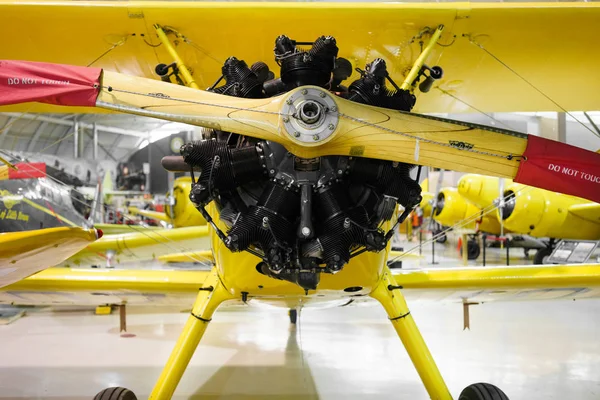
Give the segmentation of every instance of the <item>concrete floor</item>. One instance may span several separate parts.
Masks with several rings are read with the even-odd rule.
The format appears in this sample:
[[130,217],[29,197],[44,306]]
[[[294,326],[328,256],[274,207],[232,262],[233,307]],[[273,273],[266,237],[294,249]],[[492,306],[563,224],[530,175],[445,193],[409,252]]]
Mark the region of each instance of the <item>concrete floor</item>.
[[[290,328],[285,310],[243,309],[217,312],[176,393],[175,399],[204,398],[241,399],[330,399],[386,398],[426,399],[427,395],[400,342],[382,310],[374,305],[323,310],[304,310],[297,328]],[[462,309],[461,305],[421,303],[411,304],[411,310],[455,398],[468,383],[487,381],[497,384],[513,399],[600,399],[600,323],[600,301],[555,301],[545,302],[487,304],[471,307],[471,331],[462,331]],[[147,397],[188,315],[174,310],[129,309],[128,329],[136,337],[123,339],[118,332],[118,315],[96,316],[88,309],[54,311],[47,309],[33,312],[10,325],[0,327],[0,399],[91,399],[96,392],[107,386],[117,385],[129,387],[142,399]]]

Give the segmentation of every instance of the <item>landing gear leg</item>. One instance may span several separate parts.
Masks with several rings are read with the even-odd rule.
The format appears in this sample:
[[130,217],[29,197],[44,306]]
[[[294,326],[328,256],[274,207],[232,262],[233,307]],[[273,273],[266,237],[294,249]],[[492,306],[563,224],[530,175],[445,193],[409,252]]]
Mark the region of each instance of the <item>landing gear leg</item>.
[[452,398],[444,381],[422,337],[408,308],[402,293],[390,271],[387,267],[384,267],[384,275],[380,282],[370,295],[375,299],[380,302],[386,311],[397,333],[405,347],[429,395],[433,399],[444,400],[451,400]]
[[214,312],[219,305],[223,302],[234,298],[226,289],[222,284],[214,267],[200,290],[191,313],[170,357],[159,378],[150,396],[150,399],[170,399],[174,392],[208,325]]
[[290,323],[295,325],[297,323],[298,313],[297,309],[290,309],[288,313],[290,319]]

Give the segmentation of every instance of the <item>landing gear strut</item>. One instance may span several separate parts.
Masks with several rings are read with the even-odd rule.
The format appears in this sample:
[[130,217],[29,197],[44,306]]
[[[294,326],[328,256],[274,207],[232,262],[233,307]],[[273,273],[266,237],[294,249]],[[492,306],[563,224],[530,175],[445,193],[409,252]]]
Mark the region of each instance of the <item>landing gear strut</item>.
[[298,311],[295,309],[290,309],[288,313],[290,319],[290,323],[295,325],[297,322],[298,315]]
[[[383,272],[384,275],[379,284],[370,295],[381,303],[410,357],[431,399],[451,400],[452,398],[432,356],[427,347],[409,310],[401,291],[402,286],[398,286],[389,269],[386,266]],[[491,384],[483,383],[478,383],[465,387],[458,400],[508,400],[507,396],[499,389]]]
[[539,249],[534,256],[534,264],[537,265],[541,265],[546,263],[546,258],[551,255],[553,251],[555,246],[555,242],[554,239],[550,239],[549,243],[548,243],[547,247]]

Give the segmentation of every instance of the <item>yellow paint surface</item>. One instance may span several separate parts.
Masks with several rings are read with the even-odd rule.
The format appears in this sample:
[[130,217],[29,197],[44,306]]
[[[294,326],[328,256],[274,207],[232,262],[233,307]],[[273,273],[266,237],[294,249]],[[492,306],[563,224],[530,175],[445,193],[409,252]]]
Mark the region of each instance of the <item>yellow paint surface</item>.
[[[173,59],[159,41],[152,24],[171,27],[186,37],[188,42],[168,35],[201,88],[209,87],[220,75],[220,68],[227,57],[234,55],[250,64],[260,60],[268,63],[272,70],[277,71],[272,51],[275,39],[280,33],[302,41],[311,41],[322,35],[336,36],[341,56],[350,60],[354,67],[362,68],[376,57],[383,57],[390,67],[391,75],[399,84],[419,53],[419,39],[410,42],[425,27],[446,26],[440,42],[448,47],[437,46],[427,63],[443,66],[445,74],[439,84],[440,88],[461,99],[464,103],[434,88],[429,94],[418,94],[417,112],[474,112],[466,103],[484,111],[559,111],[558,107],[469,40],[474,40],[567,110],[600,110],[600,80],[588,78],[600,59],[597,50],[597,23],[600,18],[600,3],[372,3],[180,2],[34,1],[18,2],[3,0],[0,4],[0,36],[7,39],[0,50],[0,58],[29,60],[95,66],[132,75],[156,78],[154,68],[157,63],[171,63]],[[227,29],[215,34],[214,21],[227,20]],[[32,110],[48,110],[49,106],[39,105]],[[29,105],[8,108],[22,110],[29,109]],[[101,57],[104,52],[116,45],[114,49]]]

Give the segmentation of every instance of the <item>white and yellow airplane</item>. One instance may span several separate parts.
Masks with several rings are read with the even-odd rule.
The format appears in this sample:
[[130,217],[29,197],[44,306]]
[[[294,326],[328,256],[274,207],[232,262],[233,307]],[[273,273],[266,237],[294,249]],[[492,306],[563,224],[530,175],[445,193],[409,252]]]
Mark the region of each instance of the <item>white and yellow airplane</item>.
[[[402,295],[411,291],[424,298],[465,301],[500,298],[598,297],[600,265],[404,271],[394,276],[385,265],[393,230],[421,200],[419,185],[408,175],[418,165],[494,175],[600,201],[595,180],[600,174],[600,155],[528,135],[408,112],[465,111],[468,103],[483,111],[572,110],[598,109],[598,81],[586,79],[588,68],[600,55],[587,51],[595,45],[595,26],[600,10],[594,3],[576,4],[409,4],[85,2],[0,2],[0,35],[13,38],[0,49],[1,59],[37,60],[45,63],[0,61],[0,102],[20,111],[57,111],[54,105],[73,106],[77,112],[112,111],[160,118],[208,127],[210,139],[183,145],[181,158],[165,159],[167,169],[189,171],[192,176],[191,200],[209,223],[215,265],[211,271],[64,271],[51,269],[4,288],[3,297],[22,292],[59,296],[63,293],[100,293],[131,303],[165,297],[152,295],[197,296],[191,314],[150,398],[170,399],[218,306],[226,302],[267,303],[295,309],[322,303],[335,306],[367,295],[382,303],[432,399],[452,399]],[[506,399],[506,395],[493,385],[480,383],[469,386],[459,395],[461,400]],[[414,108],[418,88],[425,93],[438,81],[437,88]],[[227,18],[227,32],[217,33],[213,21]],[[559,162],[579,175],[563,174],[552,167]],[[97,394],[98,399],[116,398],[114,388]],[[119,390],[118,399],[133,398],[131,391]],[[276,38],[274,60],[266,42]],[[572,63],[586,55],[579,72]],[[399,216],[394,213],[398,203],[405,209]],[[49,17],[60,16],[62,29]],[[242,59],[260,61],[249,67]],[[93,66],[72,67],[51,62]],[[151,78],[156,70],[164,82]],[[44,102],[37,106],[22,102]]]

